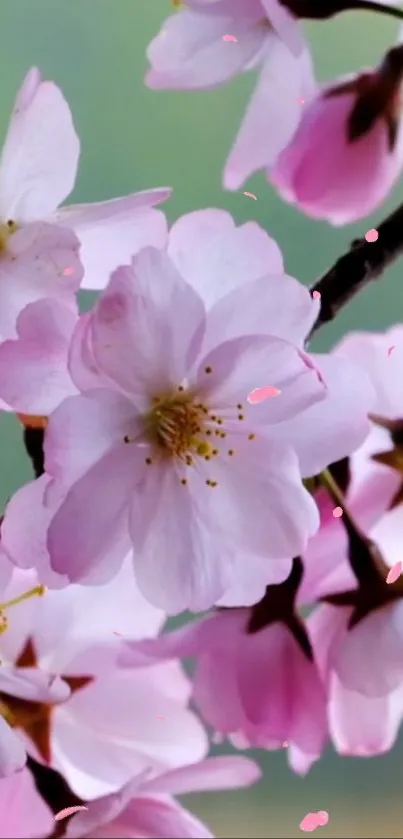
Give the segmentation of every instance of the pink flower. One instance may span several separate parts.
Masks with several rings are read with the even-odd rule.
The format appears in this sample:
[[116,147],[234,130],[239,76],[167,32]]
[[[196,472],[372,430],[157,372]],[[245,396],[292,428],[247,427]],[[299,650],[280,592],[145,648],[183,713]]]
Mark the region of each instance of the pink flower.
[[283,748],[284,741],[288,741],[287,757],[294,771],[304,774],[320,756],[327,734],[325,695],[315,663],[287,626],[278,621],[251,632],[249,626],[252,610],[240,609],[223,611],[154,640],[129,643],[127,652],[123,654],[122,665],[137,667],[170,658],[196,657],[196,667],[193,680],[193,698],[206,721],[217,731],[228,736],[236,746],[273,749]]
[[256,781],[260,775],[259,769],[253,761],[242,757],[216,757],[191,765],[181,767],[151,778],[147,772],[131,781],[117,793],[92,802],[88,811],[75,815],[69,823],[66,832],[66,839],[89,839],[102,836],[123,835],[129,837],[147,836],[151,839],[158,839],[163,836],[167,839],[175,839],[179,836],[191,839],[208,839],[213,836],[203,824],[172,799],[171,795],[202,791],[212,789],[216,790],[248,786]]
[[37,791],[31,774],[27,768],[9,777],[0,780],[0,839],[40,839],[47,836],[51,836],[54,828],[53,814],[43,800]]
[[[314,612],[308,621],[311,636],[327,694],[329,727],[334,746],[340,754],[367,757],[387,752],[392,748],[396,740],[403,714],[403,670],[401,624],[401,603],[394,608],[385,608],[371,614],[352,630],[346,630],[352,609],[322,606]],[[372,653],[368,660],[368,650]]]
[[[110,384],[65,400],[50,418],[46,439],[46,471],[66,494],[49,527],[48,544],[53,569],[75,581],[84,578],[106,559],[113,565],[115,544],[128,529],[135,554],[135,571],[141,590],[155,604],[173,613],[188,608],[202,610],[222,596],[230,581],[233,546],[276,560],[299,552],[317,525],[316,507],[300,481],[297,457],[288,440],[272,440],[264,427],[280,424],[325,396],[325,386],[305,354],[287,341],[266,335],[244,335],[222,343],[224,320],[217,317],[210,328],[201,298],[182,279],[164,253],[149,249],[136,256],[131,267],[118,268],[91,316],[86,338],[96,364]],[[265,376],[282,392],[280,399],[250,407],[245,399],[254,384]]]
[[[273,164],[279,153],[290,140],[299,122],[301,112],[300,97],[306,100],[312,95],[314,87],[311,59],[298,23],[279,0],[190,0],[185,9],[177,12],[165,21],[160,32],[148,47],[147,54],[151,67],[146,76],[147,86],[158,89],[196,89],[211,88],[226,82],[239,73],[262,65],[261,75],[225,168],[224,183],[227,189],[238,189],[252,172]],[[223,38],[228,33],[236,37],[237,43],[227,44]]]
[[166,239],[166,224],[163,214],[151,208],[170,196],[170,189],[152,190],[97,204],[80,205],[57,209],[74,187],[81,145],[75,131],[69,107],[58,87],[53,82],[43,81],[39,69],[31,67],[17,96],[0,160],[0,239],[11,243],[16,235],[12,232],[32,222],[47,221],[75,230],[81,243],[81,254],[85,269],[84,288],[99,288],[106,285],[109,272],[120,262],[126,260],[141,247],[148,245],[160,246]]
[[[359,527],[377,541],[378,535],[382,535],[383,544],[388,536],[389,520],[385,515],[397,495],[402,482],[398,471],[386,464],[374,461],[373,456],[393,449],[393,443],[387,429],[371,423],[370,433],[350,458],[348,485],[345,494],[347,507]],[[403,391],[395,385],[399,379],[401,366],[403,362],[403,328],[399,324],[382,333],[350,333],[333,350],[332,356],[339,359],[349,360],[362,369],[363,375],[370,377],[374,390],[373,413],[389,420],[396,420],[403,417]],[[348,541],[343,519],[335,519],[332,514],[334,503],[322,488],[314,497],[320,509],[321,527],[310,541],[304,556],[305,571],[299,595],[301,603],[313,602],[325,594],[355,587],[356,580],[347,560]],[[393,549],[389,538],[385,558],[390,566],[401,559]],[[388,355],[388,348],[394,347],[393,352]]]
[[[33,758],[58,770],[78,796],[90,799],[116,791],[135,774],[149,768],[159,771],[204,759],[207,748],[207,739],[201,724],[187,708],[190,687],[178,664],[171,663],[130,673],[120,668],[117,661],[123,638],[155,635],[164,620],[164,615],[143,600],[135,587],[130,566],[126,563],[111,585],[95,589],[71,586],[61,591],[47,591],[43,598],[33,598],[17,606],[10,617],[8,629],[0,637],[0,685],[2,707],[15,725],[12,734],[23,753],[25,748]],[[12,596],[29,587],[35,579],[31,572],[15,571],[6,595]],[[3,732],[0,730],[0,745],[4,748]],[[24,699],[24,703],[15,703],[15,696]]]
[[282,151],[269,176],[284,199],[297,205],[304,213],[315,218],[325,219],[336,226],[347,224],[369,215],[383,202],[400,174],[403,163],[403,138],[398,100],[401,70],[394,82],[390,82],[391,71],[386,58],[384,64],[372,73],[363,73],[349,80],[325,86],[315,99],[303,110],[301,120],[288,146]]

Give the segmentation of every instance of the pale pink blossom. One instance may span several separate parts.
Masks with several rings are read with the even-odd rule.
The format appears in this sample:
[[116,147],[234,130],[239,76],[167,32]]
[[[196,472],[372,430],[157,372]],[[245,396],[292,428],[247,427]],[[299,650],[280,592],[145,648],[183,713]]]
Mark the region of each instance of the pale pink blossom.
[[11,776],[0,780],[0,839],[40,839],[52,835],[54,828],[53,814],[36,789],[34,781],[28,769],[24,769]]
[[[272,165],[280,152],[290,140],[299,122],[301,111],[300,100],[308,101],[315,88],[311,58],[298,23],[279,0],[191,0],[184,9],[175,13],[165,21],[159,33],[148,46],[147,55],[150,65],[146,78],[147,86],[157,89],[175,89],[186,90],[212,88],[226,82],[239,73],[261,66],[261,73],[236,140],[225,167],[224,184],[227,189],[238,189],[253,172]],[[237,43],[227,44],[223,38],[228,33],[237,38]]]
[[92,802],[87,812],[81,813],[73,817],[69,823],[65,835],[67,839],[87,839],[118,836],[133,837],[141,837],[175,839],[179,836],[190,839],[209,839],[212,835],[207,827],[175,801],[171,796],[200,791],[225,789],[249,786],[259,778],[260,772],[256,764],[247,758],[239,757],[216,757],[150,777],[151,773],[146,772],[131,781],[118,792],[107,797]]
[[[71,586],[61,591],[49,591],[41,598],[33,598],[18,605],[10,616],[8,629],[0,637],[0,687],[3,705],[13,716],[13,738],[36,760],[58,769],[78,796],[90,799],[116,791],[134,775],[149,767],[159,771],[204,759],[207,749],[207,737],[199,721],[187,708],[190,686],[178,665],[169,663],[131,673],[119,667],[117,660],[123,639],[153,636],[163,624],[164,615],[145,602],[136,590],[130,565],[126,565],[110,585],[95,589]],[[35,578],[32,573],[17,570],[6,592],[11,597],[30,587]],[[26,700],[22,717],[20,706],[12,704],[15,696]],[[56,706],[49,685],[56,696]]]
[[[354,80],[325,85],[315,98],[303,108],[301,120],[291,140],[281,153],[268,177],[285,200],[298,206],[305,214],[318,219],[325,219],[336,226],[348,224],[369,215],[384,201],[400,174],[403,164],[403,131],[398,107],[384,103],[384,112],[378,102],[383,90],[379,84],[379,95],[375,86],[378,73],[374,72],[370,83],[370,73],[362,74]],[[352,121],[362,100],[362,113],[355,119],[362,124],[355,127]],[[373,88],[373,103],[364,99],[370,97],[371,83]],[[374,111],[374,116],[367,126],[365,121]],[[363,79],[366,85],[360,98]]]
[[[49,527],[48,544],[53,570],[80,581],[106,560],[113,565],[116,541],[128,530],[134,551],[135,571],[141,590],[154,603],[173,613],[188,607],[198,610],[211,606],[230,586],[233,547],[274,560],[298,553],[317,525],[316,508],[299,477],[298,462],[291,440],[271,439],[266,429],[290,418],[325,396],[326,389],[313,364],[303,352],[285,340],[266,335],[244,335],[222,343],[225,321],[217,317],[210,329],[203,302],[191,286],[185,283],[164,253],[149,249],[134,258],[132,266],[118,269],[92,314],[85,339],[97,366],[111,384],[67,399],[51,416],[46,435],[46,472],[53,478],[54,490],[67,492]],[[266,376],[283,392],[279,401],[249,407],[245,399],[254,383]]]
[[370,615],[349,632],[347,628],[352,609],[325,605],[318,608],[308,620],[310,634],[326,691],[329,729],[334,746],[340,754],[367,757],[384,753],[390,750],[396,741],[403,715],[402,645],[401,634],[396,628],[401,622],[401,608],[392,611],[387,607]]
[[[297,455],[299,466],[303,476],[315,474],[329,463],[349,453],[362,441],[369,429],[367,414],[372,404],[372,391],[364,374],[349,361],[320,355],[309,358],[302,350],[306,336],[310,330],[318,312],[318,302],[312,299],[307,289],[285,273],[281,254],[275,242],[253,221],[236,228],[229,214],[219,210],[204,210],[184,216],[175,223],[170,232],[168,250],[169,256],[179,272],[202,298],[207,312],[202,354],[218,351],[217,347],[223,340],[236,342],[239,349],[246,337],[257,333],[270,336],[271,344],[271,368],[265,353],[261,357],[261,373],[251,354],[248,364],[250,382],[242,384],[239,399],[244,402],[251,388],[270,378],[278,378],[291,373],[281,373],[274,359],[274,347],[273,338],[281,340],[276,345],[278,350],[287,346],[291,354],[296,353],[295,358],[303,378],[289,378],[287,389],[281,393],[279,405],[263,408],[263,416],[267,416],[270,429],[270,438],[276,447],[278,457],[290,443]],[[49,303],[42,305],[43,315],[39,306],[24,314],[24,323],[30,322],[29,333],[35,337],[35,352],[24,377],[21,366],[26,353],[30,354],[32,345],[21,332],[18,342],[8,344],[4,350],[4,364],[0,348],[0,392],[3,385],[8,396],[21,401],[12,403],[27,411],[29,406],[24,400],[34,398],[37,412],[44,407],[42,400],[47,394],[54,407],[70,385],[65,368],[65,363],[68,351],[70,358],[70,372],[76,385],[86,396],[85,401],[66,401],[64,411],[79,405],[91,410],[89,434],[90,445],[77,450],[77,476],[71,472],[73,462],[68,448],[68,470],[61,481],[59,466],[52,481],[53,468],[49,459],[47,464],[49,475],[41,480],[20,489],[9,503],[2,529],[3,544],[14,562],[24,568],[35,565],[46,585],[58,585],[61,580],[60,574],[55,575],[50,569],[50,560],[47,548],[47,530],[71,485],[91,464],[91,447],[94,441],[94,434],[105,412],[98,407],[103,403],[107,414],[118,399],[121,408],[126,405],[124,423],[129,422],[120,435],[120,445],[126,434],[131,439],[133,430],[132,423],[140,406],[137,397],[132,395],[135,408],[110,390],[122,387],[121,375],[132,368],[132,355],[128,364],[125,355],[134,340],[133,355],[137,355],[140,349],[138,374],[142,377],[149,366],[149,384],[145,379],[141,386],[145,391],[153,386],[153,376],[159,375],[155,368],[156,350],[157,343],[151,341],[148,360],[143,358],[145,346],[141,340],[138,350],[139,326],[143,329],[146,323],[144,312],[138,322],[135,317],[122,333],[116,321],[116,326],[99,323],[100,307],[92,314],[82,315],[76,327],[74,338],[69,350],[66,345],[71,322],[55,308],[51,319]],[[270,555],[276,558],[276,563],[268,563],[266,547],[257,551],[255,547],[238,544],[233,538],[224,576],[219,562],[212,561],[218,550],[218,537],[214,538],[211,559],[216,576],[208,604],[217,600],[226,605],[248,605],[260,599],[267,585],[279,582],[287,576],[290,568],[290,558],[295,552],[292,546],[276,546],[273,540],[278,528],[277,524],[270,532]],[[81,582],[100,582],[112,577],[133,544],[136,552],[137,531],[134,540],[130,538],[127,526],[123,526],[126,513],[123,509],[121,520],[116,519],[111,525],[107,514],[105,519],[106,537],[102,547],[103,555],[99,554],[94,562],[76,570],[70,566],[70,559],[75,555],[81,564],[80,551],[89,549],[80,537],[80,545],[69,553],[69,568],[62,568],[63,579],[78,572]],[[141,269],[146,296],[150,296],[150,306],[154,308],[157,317],[158,307],[165,307],[166,301],[156,297],[159,287],[167,289],[169,281],[172,294],[174,285],[182,282],[165,258],[154,253],[152,259],[155,263],[152,280],[148,281],[147,271]],[[117,364],[121,369],[114,369],[111,379],[108,357],[97,358],[97,348],[94,354],[93,338],[100,330],[108,330],[108,339],[97,339],[99,352],[103,353],[105,344],[118,350]],[[154,559],[150,561],[145,559],[153,548],[149,543],[144,556],[143,564],[146,575],[149,567],[149,581],[147,592],[148,596],[161,596],[156,591],[158,577],[152,571]],[[128,491],[133,483],[135,472],[129,462],[135,452],[139,451],[133,443],[122,446],[122,460],[128,467]],[[301,389],[305,377],[306,383],[311,382],[319,397],[322,390],[322,399],[313,405],[314,397],[309,397],[311,406],[303,410],[303,394]],[[250,421],[260,423],[259,414],[263,406],[246,406],[248,414],[238,427],[247,429]],[[192,578],[193,570],[186,555],[186,571],[173,569],[173,575],[178,574],[181,590],[186,574],[190,574],[189,585],[197,589],[197,577]],[[165,315],[173,335],[181,326],[177,309],[167,307]],[[128,301],[138,299],[137,290],[140,280],[132,274],[124,295]],[[191,300],[203,317],[201,301],[188,286],[185,296],[182,285],[183,307]],[[169,566],[166,567],[162,584],[162,596],[170,596],[171,610],[181,610],[181,600],[176,606],[172,599],[172,593],[166,590]],[[176,536],[183,546],[179,548],[178,557],[186,548],[182,533],[179,529]],[[226,524],[227,514],[222,516],[218,507],[219,529]],[[177,482],[180,493],[180,504],[187,497],[185,488]],[[199,568],[205,567],[201,549],[197,544]],[[291,398],[288,418],[284,412],[286,394]],[[166,346],[161,346],[163,357],[161,367],[162,372],[166,363]],[[163,515],[164,510],[157,512],[153,504],[147,515],[153,515],[158,512],[157,518]],[[52,446],[54,418],[50,422],[50,434],[47,439]],[[318,377],[326,380],[326,391],[313,370],[315,366],[320,372]],[[251,445],[259,442],[248,440],[247,457],[253,456]],[[100,532],[101,522],[96,507],[96,530]],[[207,596],[199,587],[196,596],[202,604],[201,598]],[[208,557],[207,542],[204,534],[203,539],[206,562]],[[308,524],[302,511],[297,513],[297,521],[304,517],[304,527]],[[137,572],[141,558],[137,549],[135,564]],[[108,490],[105,502],[110,510],[111,495]],[[234,474],[238,474],[236,464],[240,462],[238,457],[230,462],[235,464]],[[66,443],[65,430],[61,430],[63,449]],[[130,274],[130,269],[122,269],[120,277]],[[13,361],[19,364],[17,377],[14,372]],[[212,514],[219,497],[216,492],[215,503],[211,505]],[[97,492],[108,485],[97,483]],[[189,595],[186,591],[184,603],[189,603]],[[116,495],[116,503],[120,504],[119,491]],[[129,384],[129,389],[137,386],[134,381]],[[184,373],[178,371],[178,383]],[[125,492],[124,481],[119,487]],[[19,526],[22,518],[26,527]],[[49,383],[49,391],[42,386]],[[218,437],[219,448],[223,438]],[[110,427],[108,434],[116,432]],[[207,534],[198,524],[201,533]],[[266,509],[263,519],[268,519]],[[207,495],[206,505],[211,504]],[[180,349],[173,346],[176,354]],[[154,298],[152,302],[151,281]],[[38,324],[33,323],[38,315]],[[125,384],[125,399],[128,386]],[[220,549],[220,556],[226,557]],[[55,557],[52,550],[52,564]],[[122,282],[117,278],[112,282]],[[238,396],[233,404],[238,404]],[[68,424],[73,419],[68,416]],[[78,434],[79,429],[74,419]],[[250,535],[255,540],[256,534]]]
[[148,245],[160,246],[166,239],[166,222],[162,213],[151,208],[169,197],[170,190],[164,188],[130,195],[110,201],[58,208],[74,188],[80,151],[80,143],[74,127],[69,107],[60,90],[53,82],[43,81],[38,68],[31,68],[18,92],[0,159],[0,229],[2,241],[9,243],[10,249],[17,231],[33,222],[50,222],[75,231],[81,243],[81,255],[85,269],[84,288],[101,288],[105,286],[110,271],[120,262],[126,260],[141,247]]
[[[385,515],[401,485],[401,478],[398,471],[373,460],[371,456],[393,449],[393,443],[386,429],[371,423],[370,433],[362,444],[352,453],[349,466],[350,476],[345,498],[348,509],[359,527],[376,540],[381,533],[383,544],[388,537],[389,520]],[[349,334],[338,343],[331,354],[336,358],[350,360],[372,381],[375,397],[372,408],[373,414],[392,420],[403,418],[403,390],[396,386],[403,361],[403,326],[397,325],[382,333],[358,332]],[[334,503],[325,490],[321,489],[314,495],[320,511],[321,527],[310,541],[304,556],[305,571],[299,595],[301,602],[311,602],[327,593],[355,587],[356,580],[347,560],[348,541],[343,519],[335,519],[332,514]],[[390,532],[385,559],[390,567],[402,558],[392,545],[396,532],[394,527]],[[393,352],[388,354],[389,346],[394,346]]]
[[220,612],[156,639],[129,643],[121,663],[131,668],[166,659],[191,657],[197,659],[193,679],[193,698],[204,719],[218,732],[225,734],[238,748],[282,749],[285,740],[289,745],[287,755],[291,768],[303,775],[320,756],[327,737],[325,694],[315,663],[302,648],[288,627],[277,621],[251,633],[248,628],[252,610],[239,609]]

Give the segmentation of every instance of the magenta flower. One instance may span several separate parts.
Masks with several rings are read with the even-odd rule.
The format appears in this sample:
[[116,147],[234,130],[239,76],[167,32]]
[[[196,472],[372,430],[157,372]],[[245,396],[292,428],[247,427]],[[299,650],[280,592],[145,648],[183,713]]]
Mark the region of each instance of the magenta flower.
[[216,757],[150,777],[152,773],[146,772],[131,781],[117,793],[92,802],[88,811],[75,815],[69,823],[65,835],[67,839],[87,839],[114,836],[137,837],[146,836],[150,839],[175,839],[179,836],[185,839],[209,839],[213,836],[203,824],[174,800],[171,796],[200,791],[225,789],[249,786],[259,778],[260,772],[256,764],[247,758],[239,757]]
[[[165,21],[160,32],[149,45],[147,54],[151,67],[146,76],[147,86],[158,89],[195,89],[212,88],[227,81],[239,73],[261,65],[261,74],[225,169],[224,184],[227,189],[237,189],[255,171],[273,164],[281,150],[287,145],[299,123],[301,111],[301,98],[307,101],[313,94],[314,83],[311,59],[298,23],[279,0],[190,0],[185,9],[178,11]],[[238,43],[226,43],[224,36],[230,33]]]
[[154,640],[134,642],[123,655],[122,664],[136,667],[171,658],[196,657],[196,667],[193,680],[193,698],[204,718],[216,731],[228,737],[240,748],[283,749],[286,742],[288,759],[294,771],[305,775],[313,762],[319,758],[327,736],[325,693],[316,665],[287,626],[277,621],[251,633],[249,627],[252,610],[238,609],[223,611]]
[[53,82],[43,81],[38,68],[32,68],[28,73],[17,96],[0,160],[0,238],[3,246],[9,239],[11,248],[14,231],[32,222],[47,221],[73,229],[81,242],[81,255],[85,268],[84,288],[100,288],[105,286],[110,271],[142,247],[149,245],[161,246],[166,240],[166,223],[163,214],[151,207],[169,198],[170,189],[152,190],[101,203],[58,208],[74,187],[80,151],[80,143],[75,131],[69,107],[60,90]]
[[281,152],[269,177],[284,199],[296,205],[312,218],[325,219],[336,226],[347,224],[369,215],[384,201],[401,172],[403,164],[403,134],[401,128],[399,94],[401,71],[394,83],[387,77],[386,60],[378,70],[325,86],[315,99],[307,104],[303,111],[301,120],[288,146]]

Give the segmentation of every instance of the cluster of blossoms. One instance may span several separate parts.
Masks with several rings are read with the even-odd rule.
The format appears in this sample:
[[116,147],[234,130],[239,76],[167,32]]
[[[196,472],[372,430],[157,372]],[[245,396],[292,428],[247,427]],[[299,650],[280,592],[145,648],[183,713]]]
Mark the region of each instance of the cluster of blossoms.
[[[0,527],[0,835],[22,839],[46,837],[209,837],[212,833],[173,798],[186,792],[247,786],[260,778],[257,763],[238,753],[209,758],[210,741],[219,738],[239,750],[285,748],[292,771],[305,774],[330,740],[339,754],[369,756],[391,749],[403,717],[403,579],[395,572],[403,523],[403,324],[384,334],[354,333],[325,355],[307,351],[308,338],[341,304],[323,288],[323,298],[287,274],[278,245],[255,221],[238,226],[225,210],[205,209],[182,216],[170,227],[158,206],[171,194],[164,187],[96,204],[59,207],[74,186],[80,149],[70,110],[59,88],[32,68],[18,93],[0,160],[0,410],[18,415],[37,476],[8,499]],[[330,0],[326,14],[316,0],[190,0],[171,15],[149,48],[149,87],[191,89],[216,86],[240,71],[262,65],[258,86],[225,169],[224,185],[235,190],[253,170],[263,168],[282,195],[310,215],[340,225],[365,216],[386,197],[403,164],[399,95],[403,74],[403,47],[393,47],[379,67],[318,90],[299,18],[324,18],[371,2]],[[400,240],[371,245],[380,265],[403,248]],[[80,287],[99,291],[92,309],[81,315],[76,297]],[[163,632],[167,616],[194,613],[179,630]],[[399,15],[395,3],[372,3],[375,11]],[[195,660],[193,678],[186,677],[181,659]],[[249,397],[265,386],[271,398]],[[362,286],[366,276],[359,274],[351,283]]]

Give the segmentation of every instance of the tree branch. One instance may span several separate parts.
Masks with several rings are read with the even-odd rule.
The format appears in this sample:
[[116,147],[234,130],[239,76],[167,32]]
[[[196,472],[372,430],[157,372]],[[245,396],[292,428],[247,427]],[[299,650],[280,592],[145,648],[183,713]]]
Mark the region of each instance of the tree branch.
[[337,260],[333,267],[316,282],[310,289],[311,295],[315,290],[321,294],[321,307],[319,315],[312,329],[308,340],[324,325],[334,320],[340,310],[344,306],[362,289],[372,281],[377,280],[389,265],[395,261],[403,252],[403,203],[377,228],[378,238],[376,242],[368,242],[364,239],[356,240],[352,243],[349,251]]

